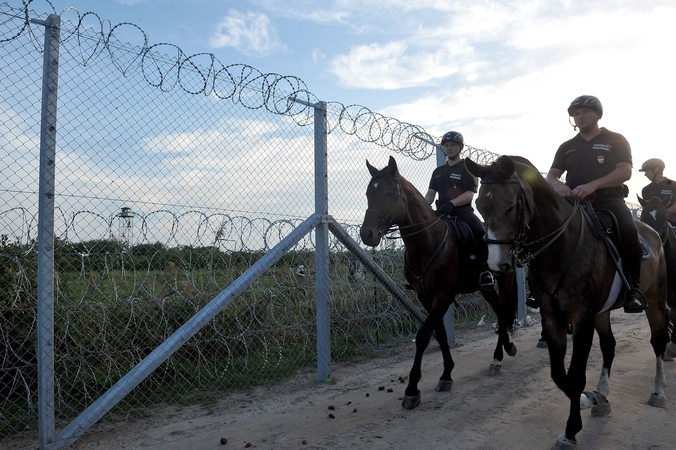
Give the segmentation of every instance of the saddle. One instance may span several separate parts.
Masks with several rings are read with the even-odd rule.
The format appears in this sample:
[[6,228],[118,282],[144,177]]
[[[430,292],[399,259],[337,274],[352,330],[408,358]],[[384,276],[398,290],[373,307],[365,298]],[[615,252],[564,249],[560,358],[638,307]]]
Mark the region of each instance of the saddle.
[[[621,243],[619,226],[615,216],[610,210],[593,209],[590,204],[586,204],[582,210],[587,214],[595,234],[604,239],[608,248],[610,254],[615,260],[619,260],[619,243]],[[639,233],[639,239],[642,250],[642,260],[651,258],[651,251],[643,237]]]
[[463,221],[454,216],[444,215],[440,215],[452,238],[458,246],[459,251],[463,258],[467,257],[468,258],[474,253],[476,245],[477,245],[472,232],[468,225]]

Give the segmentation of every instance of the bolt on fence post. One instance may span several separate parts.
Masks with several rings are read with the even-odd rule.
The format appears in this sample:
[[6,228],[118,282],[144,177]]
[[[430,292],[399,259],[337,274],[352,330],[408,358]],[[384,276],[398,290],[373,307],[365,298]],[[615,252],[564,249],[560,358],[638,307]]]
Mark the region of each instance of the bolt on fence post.
[[41,121],[39,181],[38,220],[38,269],[37,292],[38,327],[37,331],[38,363],[38,412],[39,448],[44,450],[53,446],[55,434],[54,369],[54,211],[55,177],[55,159],[57,112],[60,24],[60,16],[51,14],[46,21],[30,20],[45,27]]

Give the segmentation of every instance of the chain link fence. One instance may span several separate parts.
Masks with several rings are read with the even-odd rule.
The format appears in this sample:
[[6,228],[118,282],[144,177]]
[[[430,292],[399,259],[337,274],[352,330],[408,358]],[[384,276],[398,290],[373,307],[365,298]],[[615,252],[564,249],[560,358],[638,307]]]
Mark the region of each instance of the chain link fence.
[[[244,64],[225,65],[211,54],[186,55],[174,44],[150,45],[142,29],[130,23],[113,25],[95,15],[70,9],[61,12],[54,202],[54,407],[57,430],[64,427],[116,383],[315,212],[314,107],[318,100],[297,77],[262,73]],[[34,446],[38,433],[38,224],[42,82],[45,26],[30,20],[45,20],[56,11],[35,11],[23,2],[0,3],[0,149],[2,173],[0,188],[0,447]],[[183,404],[211,402],[226,392],[276,382],[303,368],[317,366],[316,281],[316,232],[307,234],[108,412],[106,420],[121,420],[144,414],[143,409],[158,403]],[[365,190],[370,178],[364,160],[382,168],[393,153],[403,175],[424,192],[436,162],[435,138],[419,127],[382,116],[362,106],[328,102],[327,107],[329,213],[356,242],[366,205]],[[381,345],[412,338],[419,324],[416,318],[378,283],[357,258],[332,234],[329,241],[329,292],[331,360],[338,361],[374,356]],[[395,283],[404,286],[402,242],[394,238],[367,252]],[[473,323],[492,312],[479,296],[465,296],[454,311],[457,323]],[[464,155],[486,164],[496,155],[467,146]]]

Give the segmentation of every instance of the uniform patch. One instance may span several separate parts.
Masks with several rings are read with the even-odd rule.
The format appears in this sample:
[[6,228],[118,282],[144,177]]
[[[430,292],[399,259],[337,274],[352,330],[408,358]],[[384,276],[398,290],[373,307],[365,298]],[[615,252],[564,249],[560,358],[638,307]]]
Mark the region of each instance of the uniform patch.
[[599,164],[603,164],[605,159],[606,158],[602,155],[598,155],[597,157],[597,161]]
[[609,152],[611,151],[611,145],[609,144],[600,143],[596,143],[592,146],[592,150],[599,150]]

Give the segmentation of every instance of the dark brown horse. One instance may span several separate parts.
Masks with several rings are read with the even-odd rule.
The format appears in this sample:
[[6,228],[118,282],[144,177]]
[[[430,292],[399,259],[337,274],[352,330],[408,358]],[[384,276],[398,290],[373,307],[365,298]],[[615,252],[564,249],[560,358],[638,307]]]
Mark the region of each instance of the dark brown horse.
[[[607,398],[610,391],[609,380],[616,344],[611,330],[610,311],[622,307],[622,292],[613,300],[612,292],[617,269],[610,258],[604,239],[588,224],[593,216],[585,212],[578,201],[572,202],[559,196],[535,168],[525,158],[501,156],[491,166],[482,166],[466,159],[467,170],[482,180],[476,204],[486,222],[490,267],[497,273],[511,273],[516,264],[529,264],[528,279],[529,288],[540,307],[544,337],[548,344],[552,379],[571,401],[565,432],[557,440],[554,448],[570,449],[577,448],[576,434],[582,429],[581,407],[592,407],[592,415],[603,416],[611,411]],[[668,343],[668,320],[666,308],[666,266],[659,234],[644,223],[636,222],[640,234],[650,248],[651,255],[641,263],[641,286],[649,304],[646,312],[651,332],[651,342],[656,358],[655,386],[648,403],[654,406],[665,406],[664,388],[666,383],[662,356]],[[596,328],[604,361],[595,392],[585,392],[587,364]],[[573,348],[567,372],[565,366],[568,326],[572,329]]]
[[[416,352],[402,406],[407,409],[413,409],[420,404],[420,392],[417,386],[421,378],[421,365],[423,354],[434,332],[443,356],[445,366],[435,391],[447,391],[451,389],[454,364],[449,347],[443,318],[457,294],[470,293],[479,290],[480,264],[463,258],[457,242],[450,235],[447,227],[412,184],[399,174],[395,159],[390,157],[388,166],[380,171],[366,162],[372,177],[367,189],[368,208],[360,231],[362,242],[370,246],[377,246],[384,235],[396,224],[406,249],[404,257],[405,277],[415,290],[420,301],[428,314],[426,319],[416,334]],[[498,319],[498,341],[490,373],[499,373],[504,350],[511,356],[516,355],[516,346],[510,341],[508,332],[514,321],[517,305],[516,276],[512,273],[498,278],[498,288],[503,295],[502,300],[493,287],[480,291],[496,312]]]
[[664,356],[664,360],[672,360],[676,355],[676,332],[675,328],[676,324],[676,234],[674,230],[670,225],[668,221],[669,215],[667,211],[669,200],[663,200],[657,197],[646,199],[637,196],[642,208],[640,220],[650,226],[657,231],[660,236],[664,250],[667,268],[667,303],[670,309],[670,328],[672,345]]

